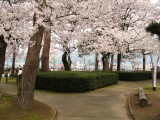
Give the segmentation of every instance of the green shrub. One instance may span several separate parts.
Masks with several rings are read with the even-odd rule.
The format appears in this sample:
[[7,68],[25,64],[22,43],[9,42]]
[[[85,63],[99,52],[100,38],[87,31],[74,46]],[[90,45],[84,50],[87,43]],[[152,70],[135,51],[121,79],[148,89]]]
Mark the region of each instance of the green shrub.
[[[139,72],[119,72],[119,80],[126,81],[134,81],[143,80],[147,80],[152,79],[152,72],[150,71],[144,71],[146,72],[141,71]],[[160,72],[157,73],[157,78],[160,78]]]
[[93,90],[104,87],[108,85],[115,84],[118,82],[118,74],[116,73],[98,72],[80,72],[62,71],[53,71],[55,72],[39,73],[38,73],[35,87],[37,88],[35,89],[39,89],[55,91],[72,92],[83,92]]

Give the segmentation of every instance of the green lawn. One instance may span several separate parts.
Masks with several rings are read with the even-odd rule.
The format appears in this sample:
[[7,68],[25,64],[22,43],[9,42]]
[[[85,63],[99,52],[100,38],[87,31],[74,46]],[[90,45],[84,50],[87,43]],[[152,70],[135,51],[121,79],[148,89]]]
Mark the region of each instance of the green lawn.
[[[16,77],[8,77],[8,84],[16,84]],[[6,83],[6,78],[4,77],[2,77],[1,81],[2,83]]]
[[157,84],[156,91],[153,91],[152,89],[152,85],[146,86],[143,87],[143,89],[149,92],[151,92],[155,94],[156,96],[160,98],[160,84]]
[[51,119],[52,115],[53,115],[52,110],[51,108],[46,105],[39,102],[35,101],[35,104],[33,108],[32,109],[24,110],[20,109],[18,106],[18,101],[16,96],[10,95],[5,95],[3,94],[0,100],[0,120],[47,120]]

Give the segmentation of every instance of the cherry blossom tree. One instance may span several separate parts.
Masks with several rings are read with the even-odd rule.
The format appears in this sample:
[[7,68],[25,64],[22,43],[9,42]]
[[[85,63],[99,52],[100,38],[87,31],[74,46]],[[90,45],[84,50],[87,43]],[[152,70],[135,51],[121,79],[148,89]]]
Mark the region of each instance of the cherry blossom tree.
[[[127,36],[125,40],[121,40],[121,38],[118,39],[117,35],[119,31],[130,32],[130,35],[132,31],[135,36],[134,37],[135,39],[137,35],[134,30],[140,27],[140,28],[144,29],[146,24],[148,24],[148,20],[149,21],[154,18],[157,19],[159,18],[158,13],[159,12],[158,5],[155,5],[151,4],[149,0],[143,1],[139,0],[129,1],[125,1],[119,0],[121,1],[115,0],[111,0],[113,1],[90,1],[90,6],[86,8],[88,12],[84,13],[87,15],[88,13],[90,21],[90,28],[93,30],[98,28],[102,30],[102,35],[98,37],[99,41],[102,40],[102,42],[98,42],[97,44],[102,43],[106,43],[106,45],[104,45],[104,53],[107,46],[107,44],[111,46],[112,45],[111,49],[106,50],[111,52],[113,52],[118,54],[117,59],[117,68],[118,72],[120,70],[121,56],[121,55],[124,51],[124,46],[126,46],[127,39],[131,39]],[[111,44],[109,44],[108,43],[111,43],[112,39],[114,42]],[[140,38],[137,39],[140,41]],[[121,44],[123,43],[124,45]]]
[[77,48],[77,44],[78,40],[81,35],[83,31],[87,26],[84,25],[86,25],[85,22],[86,17],[83,14],[81,10],[83,9],[83,4],[81,4],[86,2],[80,1],[75,1],[71,0],[66,2],[64,1],[59,1],[58,3],[59,5],[56,12],[56,20],[57,20],[55,24],[52,28],[54,31],[54,35],[55,33],[53,40],[54,43],[60,45],[56,48],[59,49],[62,51],[63,51],[62,60],[62,61],[64,65],[65,70],[71,71],[71,62],[72,64],[71,58],[70,56],[73,51]]
[[[79,46],[86,47],[81,50],[87,52],[88,51],[92,53],[102,53],[103,70],[109,70],[109,58],[111,54],[118,54],[118,60],[117,69],[120,70],[121,54],[123,54],[135,50],[139,47],[144,44],[144,39],[147,35],[143,32],[134,31],[138,28],[143,28],[152,18],[159,19],[159,9],[154,5],[153,5],[147,0],[144,1],[140,0],[131,1],[117,0],[108,1],[102,0],[96,1],[98,0],[70,0],[66,1],[62,0],[36,0],[32,2],[23,2],[12,5],[6,2],[0,4],[2,9],[0,9],[0,17],[3,19],[0,19],[0,48],[3,52],[0,53],[0,58],[3,57],[0,62],[1,65],[0,68],[3,69],[5,58],[5,53],[7,45],[17,46],[28,46],[28,51],[26,61],[20,83],[20,86],[18,90],[19,102],[20,107],[24,109],[33,107],[34,99],[34,89],[37,72],[39,64],[39,54],[41,49],[43,34],[45,37],[44,31],[47,30],[51,31],[47,37],[49,41],[51,35],[54,33],[53,41],[55,45],[59,44],[58,48],[64,52],[62,58],[65,68],[65,70],[71,70],[71,61],[70,54]],[[147,48],[148,51],[154,48],[150,44],[151,49]],[[49,46],[48,46],[46,51],[49,51]],[[51,42],[48,41],[47,46]],[[45,46],[47,41],[44,41]],[[1,76],[1,70],[0,73]]]
[[[33,26],[36,30],[36,33],[35,31],[32,37],[31,35],[30,41],[31,41],[36,44],[32,45],[34,46],[29,46],[26,60],[22,75],[19,88],[18,91],[18,96],[19,104],[22,109],[32,108],[34,103],[34,94],[35,82],[38,69],[39,65],[39,54],[40,52],[43,35],[45,29],[44,26],[46,26],[45,21],[47,20],[45,12],[46,8],[48,8],[48,4],[50,4],[46,1],[40,0],[36,0],[34,4],[35,8],[34,6]],[[26,87],[27,85],[27,89]]]
[[[155,56],[156,54],[154,63],[153,62],[153,58],[151,57],[154,57],[150,55],[153,68],[152,79],[153,77],[152,88],[155,92],[156,90],[156,85],[157,71],[157,65],[159,58],[159,49],[160,43],[157,45],[156,43],[154,47],[157,48],[159,48],[154,50],[154,54]],[[155,22],[150,23],[146,28],[146,31],[151,33],[152,35],[156,35],[160,41],[160,29],[159,31],[160,26],[159,23]],[[157,57],[158,55],[158,59]],[[154,64],[155,63],[155,66]]]
[[[128,30],[126,31],[131,31],[133,29],[137,29],[139,25],[139,24],[144,25],[149,21],[151,17],[155,17],[156,16],[151,16],[150,12],[151,13],[158,13],[159,10],[154,8],[157,8],[151,4],[150,1],[146,0],[147,1],[136,0],[134,1],[115,1],[110,3],[111,7],[110,5],[112,19],[112,23],[113,22],[115,23],[113,27],[118,28],[122,31]],[[119,51],[117,58],[117,69],[119,72],[120,68],[121,54],[123,51],[121,51],[123,47],[119,46],[121,48],[117,51]],[[126,44],[126,42],[122,42],[125,44]],[[121,42],[120,38],[119,41],[120,42]]]
[[[41,47],[42,40],[44,32],[44,30],[50,28],[50,26],[54,26],[57,25],[57,19],[63,18],[69,16],[75,15],[75,12],[69,11],[63,11],[63,9],[61,8],[73,7],[73,8],[79,3],[79,1],[70,0],[70,1],[62,1],[42,0],[36,0],[34,3],[34,9],[33,24],[33,28],[37,31],[33,32],[33,36],[31,36],[30,41],[34,43],[32,46],[29,46],[27,56],[25,65],[23,71],[20,83],[20,86],[18,90],[19,101],[20,107],[24,109],[33,107],[34,99],[34,90],[36,77],[39,64],[39,55]],[[65,6],[69,4],[66,3],[74,4],[71,6]],[[50,20],[48,20],[48,17],[50,17]],[[57,13],[61,13],[59,14],[57,16]],[[55,29],[56,29],[56,27],[52,27]],[[66,14],[67,12],[67,16]]]
[[[40,1],[32,2],[22,2],[11,5],[6,2],[0,4],[2,9],[0,11],[1,15],[0,13],[2,19],[0,19],[0,26],[1,32],[0,30],[0,35],[3,36],[3,40],[6,44],[14,46],[21,46],[25,45],[27,46],[29,45],[28,51],[27,58],[23,72],[22,77],[18,91],[18,98],[20,107],[24,109],[33,107],[34,90],[34,86],[38,67],[39,63],[39,52],[41,47],[41,43],[43,35],[44,30],[44,26],[48,26],[45,24],[46,16],[45,11],[47,7],[47,5],[46,1],[44,1],[38,0]],[[25,87],[28,86],[27,88]]]
[[[5,2],[1,2],[0,5],[1,9],[0,10],[0,31],[1,45],[0,43],[1,48],[0,59],[1,57],[0,68],[0,79],[2,74],[4,66],[5,56],[7,45],[12,46],[16,46],[14,47],[15,49],[18,44],[20,45],[24,45],[29,44],[29,37],[30,33],[25,31],[26,30],[32,29],[28,27],[27,27],[25,22],[23,21],[29,17],[26,18],[26,16],[28,12],[31,8],[31,6],[23,3],[19,4],[16,4],[12,5],[11,3]],[[28,8],[27,10],[25,9],[26,7]],[[22,10],[23,8],[23,12]]]

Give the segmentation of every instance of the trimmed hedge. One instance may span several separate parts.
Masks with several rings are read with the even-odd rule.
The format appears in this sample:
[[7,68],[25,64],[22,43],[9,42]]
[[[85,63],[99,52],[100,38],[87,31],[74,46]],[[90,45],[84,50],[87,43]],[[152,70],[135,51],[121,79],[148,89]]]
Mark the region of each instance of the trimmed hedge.
[[40,89],[53,91],[70,92],[83,92],[93,90],[104,87],[108,85],[115,84],[119,81],[118,80],[119,77],[117,73],[98,72],[80,72],[62,71],[53,71],[55,72],[39,73],[38,73],[35,87],[36,89]]
[[[116,72],[119,73],[119,80],[124,81],[134,81],[143,80],[147,80],[152,79],[152,72],[150,71],[144,71],[146,72],[141,71],[139,72]],[[160,78],[160,72],[157,73],[157,78]]]

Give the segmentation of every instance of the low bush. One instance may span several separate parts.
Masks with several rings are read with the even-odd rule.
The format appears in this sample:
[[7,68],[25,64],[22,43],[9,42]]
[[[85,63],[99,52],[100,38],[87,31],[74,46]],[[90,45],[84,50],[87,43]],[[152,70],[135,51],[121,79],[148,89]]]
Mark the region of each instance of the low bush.
[[38,72],[35,88],[36,86],[36,89],[50,90],[53,91],[72,92],[83,92],[93,90],[104,87],[108,85],[115,84],[118,82],[118,78],[119,78],[117,73],[98,72],[80,72],[62,71],[53,71],[55,72],[39,73]]
[[[139,72],[119,72],[119,80],[126,81],[134,81],[143,80],[147,80],[152,79],[152,72],[150,71],[144,71],[146,72],[140,71],[141,72],[137,71]],[[157,78],[160,78],[160,72],[157,73]]]

